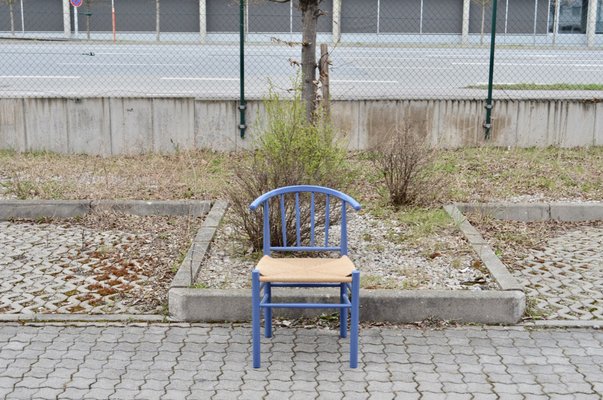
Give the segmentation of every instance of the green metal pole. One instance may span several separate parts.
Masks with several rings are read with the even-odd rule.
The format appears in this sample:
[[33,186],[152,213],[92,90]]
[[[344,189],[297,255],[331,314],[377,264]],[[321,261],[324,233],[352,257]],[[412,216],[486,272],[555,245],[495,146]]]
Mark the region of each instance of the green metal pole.
[[497,0],[493,0],[492,7],[493,7],[492,14],[491,36],[490,47],[489,81],[488,82],[488,97],[486,101],[486,120],[484,124],[485,132],[485,139],[489,140],[491,136],[491,114],[493,106],[492,103],[493,76],[494,70],[495,42],[496,38],[496,31],[497,9]]
[[242,139],[245,137],[246,127],[246,111],[245,86],[245,69],[244,58],[245,50],[244,52],[245,36],[245,0],[239,0],[240,4],[240,102],[239,106],[240,114],[240,123],[239,127],[240,131],[240,136]]

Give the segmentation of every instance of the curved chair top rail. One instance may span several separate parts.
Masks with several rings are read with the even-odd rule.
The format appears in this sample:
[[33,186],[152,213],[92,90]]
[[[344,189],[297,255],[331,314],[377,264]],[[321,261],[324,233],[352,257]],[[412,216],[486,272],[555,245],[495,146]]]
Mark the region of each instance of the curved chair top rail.
[[265,201],[277,195],[289,193],[310,192],[326,194],[331,196],[335,196],[348,204],[357,211],[361,209],[361,205],[354,199],[348,195],[339,191],[329,188],[320,186],[308,185],[296,185],[294,186],[287,186],[272,190],[262,195],[253,201],[250,206],[250,210],[254,211]]

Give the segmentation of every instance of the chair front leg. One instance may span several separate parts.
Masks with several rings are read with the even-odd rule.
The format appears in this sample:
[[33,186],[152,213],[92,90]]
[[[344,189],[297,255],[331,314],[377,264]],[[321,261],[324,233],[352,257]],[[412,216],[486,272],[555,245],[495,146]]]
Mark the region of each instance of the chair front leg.
[[357,368],[358,362],[358,352],[359,320],[359,306],[360,272],[358,271],[352,271],[352,290],[351,313],[350,342],[350,368]]
[[[347,338],[347,328],[348,312],[348,308],[340,308],[340,338]],[[340,283],[340,303],[343,304],[345,303],[345,297],[347,297],[347,287],[346,283]]]
[[[272,338],[272,308],[268,307],[264,307],[264,318],[265,330],[264,334],[266,338]],[[266,298],[268,303],[272,303],[271,290],[271,283],[266,281],[264,288],[264,294]]]
[[252,346],[253,368],[259,368],[261,363],[260,354],[260,272],[255,268],[252,272]]

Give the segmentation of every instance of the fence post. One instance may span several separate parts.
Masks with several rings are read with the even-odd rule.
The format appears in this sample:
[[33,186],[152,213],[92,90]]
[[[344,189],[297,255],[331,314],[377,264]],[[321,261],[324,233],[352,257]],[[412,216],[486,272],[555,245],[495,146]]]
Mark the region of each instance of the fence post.
[[246,0],[239,0],[239,26],[240,54],[240,101],[239,105],[240,115],[240,122],[239,126],[240,132],[240,136],[243,140],[245,136],[246,126],[246,111],[245,88],[245,62],[244,58],[245,54],[244,48],[245,42],[245,16]]
[[493,77],[494,69],[495,42],[496,38],[497,7],[497,0],[493,0],[492,9],[491,37],[490,48],[489,78],[488,83],[488,97],[486,103],[486,120],[484,124],[485,132],[485,139],[489,141],[491,134],[491,112],[493,107],[492,102]]

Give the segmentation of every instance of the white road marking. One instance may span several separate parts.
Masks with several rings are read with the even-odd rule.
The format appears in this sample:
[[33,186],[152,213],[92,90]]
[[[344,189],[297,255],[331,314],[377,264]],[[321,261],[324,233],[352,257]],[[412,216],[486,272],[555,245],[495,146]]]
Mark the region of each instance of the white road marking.
[[398,81],[394,81],[388,80],[387,81],[383,80],[331,80],[332,83],[370,83],[391,84],[396,84],[400,83]]
[[210,81],[239,81],[239,78],[226,78],[218,77],[214,78],[210,77],[162,77],[159,79],[164,80],[189,80]]
[[192,66],[192,64],[172,64],[168,63],[166,64],[144,63],[97,63],[92,60],[88,63],[57,63],[57,65],[61,65],[84,66],[139,66]]
[[445,67],[425,67],[415,66],[417,67],[411,66],[381,66],[377,67],[369,66],[363,66],[347,65],[345,66],[333,67],[333,69],[353,69],[360,68],[365,69],[400,70],[452,70],[455,68]]
[[[599,64],[574,64],[552,63],[548,64],[540,63],[505,63],[495,62],[495,66],[520,66],[541,67],[545,66],[564,67],[603,67],[603,65]],[[452,63],[452,65],[474,65],[487,66],[490,64],[486,62],[481,62],[479,63]]]
[[43,76],[39,75],[29,76],[9,75],[6,75],[4,76],[0,76],[0,78],[11,79],[78,79],[82,77],[80,76]]

